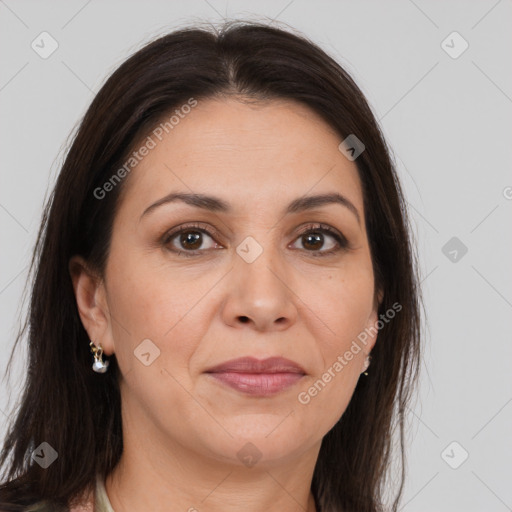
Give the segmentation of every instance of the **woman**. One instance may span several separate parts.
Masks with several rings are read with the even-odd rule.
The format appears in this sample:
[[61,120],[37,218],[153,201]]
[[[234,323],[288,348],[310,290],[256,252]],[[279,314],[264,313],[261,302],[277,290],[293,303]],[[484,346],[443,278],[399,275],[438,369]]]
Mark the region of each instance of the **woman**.
[[45,212],[33,260],[34,275],[29,318],[29,369],[20,407],[11,425],[1,454],[6,476],[0,491],[0,510],[201,511],[384,511],[394,427],[399,428],[402,474],[391,510],[397,510],[404,481],[404,415],[417,375],[420,357],[419,293],[403,195],[383,138],[364,96],[347,73],[318,47],[298,34],[258,24],[235,22],[213,31],[193,27],[173,32],[150,43],[122,64],[98,93],[78,129]]

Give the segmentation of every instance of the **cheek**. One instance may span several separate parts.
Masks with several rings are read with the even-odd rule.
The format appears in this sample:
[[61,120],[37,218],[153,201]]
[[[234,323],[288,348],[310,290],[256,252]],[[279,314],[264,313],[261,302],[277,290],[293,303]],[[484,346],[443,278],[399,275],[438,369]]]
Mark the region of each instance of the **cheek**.
[[[369,318],[373,310],[374,292],[373,272],[371,266],[362,261],[346,266],[338,270],[316,275],[313,279],[302,280],[301,290],[297,293],[303,300],[309,310],[308,316],[315,326],[325,356],[332,357],[334,353],[346,350],[345,346],[367,327]],[[320,333],[325,333],[321,337]]]
[[112,267],[109,277],[109,304],[116,355],[122,371],[129,371],[140,366],[140,354],[150,353],[149,360],[154,360],[155,367],[171,369],[171,355],[173,368],[185,367],[187,359],[193,351],[202,324],[197,317],[201,309],[198,304],[208,290],[208,283],[196,280],[181,282],[173,272],[164,273],[147,265],[140,259],[140,264],[125,258]]
[[297,396],[298,407],[303,408],[308,417],[323,418],[324,428],[330,428],[336,423],[346,408],[352,396],[361,372],[365,345],[358,338],[371,323],[374,294],[373,271],[369,265],[359,264],[339,272],[332,272],[318,280],[313,293],[309,292],[307,304],[309,311],[310,330],[314,332],[321,363],[315,369],[314,375],[301,387]]
[[325,371],[299,390],[296,397],[296,403],[297,417],[304,418],[303,425],[305,431],[320,431],[323,436],[337,423],[345,411],[353,395],[360,374],[352,371],[347,367],[337,372],[331,364]]
[[318,308],[320,321],[316,317],[310,321],[316,326],[315,336],[320,364],[316,367],[315,371],[299,390],[296,397],[298,408],[305,417],[315,421],[322,417],[321,424],[326,433],[335,425],[346,409],[351,399],[361,374],[364,357],[365,344],[358,338],[368,326],[373,297],[371,285],[368,289],[365,281],[357,281],[362,286],[341,286],[339,290],[331,295],[333,301],[324,303],[324,309]]

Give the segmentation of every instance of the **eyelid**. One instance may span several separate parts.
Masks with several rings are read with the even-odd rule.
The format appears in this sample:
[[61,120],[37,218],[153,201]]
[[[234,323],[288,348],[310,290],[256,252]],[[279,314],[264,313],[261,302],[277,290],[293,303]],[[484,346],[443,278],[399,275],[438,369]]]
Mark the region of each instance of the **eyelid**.
[[[343,250],[348,250],[352,247],[342,232],[331,226],[320,222],[310,222],[300,226],[298,234],[292,243],[299,237],[309,232],[325,232],[336,240],[339,247],[325,251],[304,251],[315,257],[324,255],[335,254]],[[184,224],[165,233],[161,238],[164,245],[168,245],[172,239],[178,234],[183,232],[196,230],[209,236],[214,239],[216,244],[221,245],[216,241],[222,237],[219,232],[209,225],[199,222],[193,222]],[[176,250],[172,250],[172,252],[183,253],[189,256],[194,256],[203,253],[211,252],[214,249],[202,250],[199,249],[194,251]]]
[[303,234],[310,231],[326,231],[332,235],[336,235],[340,238],[345,242],[348,243],[348,241],[341,231],[327,224],[319,222],[310,222],[305,224],[300,227],[299,235]]
[[351,249],[351,246],[349,242],[342,232],[335,228],[327,224],[319,222],[311,222],[302,226],[297,236],[299,237],[309,232],[315,232],[326,233],[337,241],[338,247],[325,251],[305,251],[312,256],[327,256],[331,254],[336,254],[344,249],[346,251]]
[[203,233],[206,233],[209,237],[222,238],[222,237],[212,226],[204,227],[208,225],[197,222],[192,222],[194,223],[186,224],[182,225],[165,233],[162,238],[164,243],[169,243],[170,239],[176,235],[184,231],[191,231],[195,229]]

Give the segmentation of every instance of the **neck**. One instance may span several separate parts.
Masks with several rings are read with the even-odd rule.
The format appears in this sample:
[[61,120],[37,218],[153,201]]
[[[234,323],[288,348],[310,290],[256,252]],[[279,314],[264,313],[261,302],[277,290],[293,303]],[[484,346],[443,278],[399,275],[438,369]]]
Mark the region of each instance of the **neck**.
[[280,463],[265,463],[261,461],[251,468],[239,464],[226,462],[194,452],[181,444],[164,440],[154,431],[149,435],[147,430],[136,434],[132,428],[123,432],[124,447],[123,454],[118,464],[106,480],[105,485],[108,497],[115,512],[145,512],[149,510],[156,512],[201,512],[207,510],[211,512],[237,512],[242,509],[246,512],[316,512],[314,499],[310,489],[314,468],[320,446],[316,446],[296,458]]

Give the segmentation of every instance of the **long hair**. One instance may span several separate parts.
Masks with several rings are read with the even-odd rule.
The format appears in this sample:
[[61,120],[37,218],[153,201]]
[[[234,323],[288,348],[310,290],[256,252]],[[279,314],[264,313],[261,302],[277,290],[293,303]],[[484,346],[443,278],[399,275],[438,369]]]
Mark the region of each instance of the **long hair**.
[[[108,373],[100,375],[92,371],[89,340],[79,316],[68,267],[71,256],[81,254],[97,274],[102,277],[109,252],[113,221],[123,186],[122,182],[99,201],[94,192],[124,163],[137,141],[170,112],[192,98],[199,100],[232,94],[243,98],[296,100],[321,116],[343,139],[352,134],[362,141],[366,149],[355,161],[363,190],[366,224],[376,283],[385,292],[378,316],[400,303],[401,311],[379,331],[368,376],[360,378],[347,408],[337,424],[324,436],[313,476],[312,491],[321,512],[377,512],[385,509],[384,494],[389,492],[395,432],[398,428],[401,469],[391,510],[397,510],[405,480],[405,453],[406,409],[417,381],[420,362],[421,298],[406,205],[390,152],[366,99],[349,74],[317,45],[298,33],[258,23],[235,21],[216,28],[194,26],[177,30],[154,40],[132,55],[112,74],[95,97],[80,123],[45,208],[31,264],[32,283],[28,313],[14,344],[13,353],[28,327],[28,366],[22,395],[12,415],[0,457],[3,482],[0,488],[0,510],[17,511],[40,500],[47,500],[58,510],[65,510],[94,485],[96,473],[106,477],[118,463],[123,450],[120,391],[118,386],[119,368],[113,355]],[[45,469],[35,462],[31,453],[45,441],[58,453],[57,460]]]

